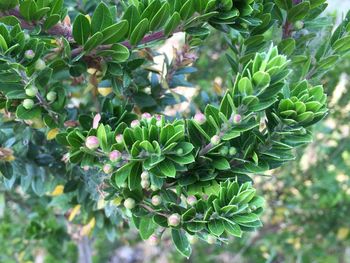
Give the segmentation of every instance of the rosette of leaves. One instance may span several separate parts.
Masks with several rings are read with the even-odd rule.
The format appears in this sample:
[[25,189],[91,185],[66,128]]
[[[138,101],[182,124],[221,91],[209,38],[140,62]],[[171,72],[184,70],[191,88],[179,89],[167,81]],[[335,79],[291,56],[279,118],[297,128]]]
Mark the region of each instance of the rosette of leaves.
[[273,47],[266,53],[257,53],[254,59],[246,64],[241,74],[238,74],[233,90],[235,105],[246,108],[247,111],[260,111],[265,109],[277,101],[277,95],[284,86],[285,80],[289,73],[289,71],[286,67],[288,62],[286,56],[278,54],[277,47]]
[[252,231],[256,228],[262,225],[260,221],[259,216],[263,210],[264,200],[260,197],[256,195],[256,191],[249,182],[240,185],[237,181],[226,181],[217,186],[217,192],[212,194],[205,198],[199,197],[198,202],[187,210],[182,216],[184,228],[191,234],[197,233],[199,236],[203,237],[207,234],[222,238],[221,240],[230,235],[241,237],[242,235],[242,231]]
[[155,117],[148,119],[142,119],[137,127],[127,128],[123,131],[124,149],[130,156],[129,162],[118,170],[114,176],[118,185],[122,184],[128,177],[128,185],[130,189],[140,188],[141,173],[147,170],[151,175],[151,182],[159,188],[163,187],[163,182],[169,179],[175,179],[179,173],[187,172],[187,166],[195,161],[193,153],[194,146],[185,139],[185,127],[183,121],[166,122],[162,116],[158,121]]
[[327,112],[326,103],[327,97],[324,93],[322,85],[312,86],[305,80],[299,83],[291,90],[290,97],[281,100],[278,105],[278,113],[282,118],[285,123],[292,126],[299,125],[306,127],[313,124],[321,119],[325,116]]

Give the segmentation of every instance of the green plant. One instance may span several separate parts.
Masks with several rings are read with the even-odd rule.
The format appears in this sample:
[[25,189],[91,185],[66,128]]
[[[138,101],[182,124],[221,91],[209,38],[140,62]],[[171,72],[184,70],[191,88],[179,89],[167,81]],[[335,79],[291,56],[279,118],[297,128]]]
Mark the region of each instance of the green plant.
[[[316,36],[302,30],[312,22],[317,23],[320,14],[326,6],[325,1],[233,1],[229,0],[123,1],[117,6],[97,1],[85,6],[92,16],[74,12],[72,25],[63,1],[16,1],[0,0],[0,55],[0,105],[3,110],[1,141],[5,153],[0,165],[3,183],[8,188],[24,185],[40,196],[64,185],[65,201],[83,210],[82,221],[91,229],[95,224],[109,232],[126,217],[137,227],[143,239],[159,237],[170,228],[175,247],[188,258],[192,251],[187,236],[196,236],[210,243],[222,243],[231,235],[241,237],[244,231],[252,231],[261,226],[260,217],[264,204],[263,198],[257,195],[252,185],[251,175],[264,173],[294,159],[293,149],[312,141],[311,127],[326,115],[326,97],[318,79],[339,60],[350,48],[348,41],[349,14],[328,41],[315,51],[297,48],[311,42]],[[182,102],[184,97],[172,91],[177,86],[191,86],[186,80],[186,75],[194,72],[195,48],[205,44],[205,39],[210,33],[209,26],[226,34],[228,47],[227,57],[233,72],[234,80],[217,106],[210,105],[192,118],[174,118],[164,115],[164,107]],[[173,61],[165,60],[164,70],[158,71],[152,68],[155,45],[177,32],[186,32],[186,45]]]

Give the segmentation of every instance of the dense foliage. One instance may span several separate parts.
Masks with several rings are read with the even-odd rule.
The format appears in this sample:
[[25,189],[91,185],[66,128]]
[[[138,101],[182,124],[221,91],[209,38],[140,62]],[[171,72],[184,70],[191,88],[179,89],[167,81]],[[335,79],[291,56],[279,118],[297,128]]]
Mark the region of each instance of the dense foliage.
[[[10,1],[2,0],[0,4],[1,11],[0,38],[1,55],[0,74],[0,95],[2,112],[0,166],[4,188],[44,197],[41,205],[56,207],[59,216],[68,211],[68,219],[84,225],[80,230],[81,235],[89,234],[96,225],[112,239],[117,235],[117,227],[124,224],[124,220],[135,225],[143,239],[158,243],[163,233],[169,228],[175,246],[187,258],[192,253],[188,237],[197,237],[211,243],[226,242],[230,235],[241,237],[243,232],[252,231],[261,226],[260,218],[265,200],[256,194],[251,176],[261,175],[295,158],[294,148],[312,142],[311,126],[320,121],[327,114],[326,99],[320,78],[350,50],[348,14],[340,26],[332,33],[332,25],[327,17],[319,17],[327,5],[322,1],[229,1],[225,0],[149,1],[124,1],[117,5],[96,1],[77,6],[72,2],[41,0]],[[206,44],[206,37],[215,29],[225,34],[228,49],[226,55],[233,75],[222,97],[191,116],[181,113],[177,116],[168,116],[164,108],[184,101],[185,97],[173,90],[181,86],[193,86],[187,80],[187,75],[196,71],[192,66],[196,59],[195,51]],[[176,53],[173,61],[166,58],[161,71],[155,67],[154,57],[158,55],[155,45],[177,32],[186,32],[186,47]],[[50,232],[61,231],[60,227],[42,223],[39,227],[33,226],[32,235],[38,237],[42,228]],[[317,38],[330,39],[320,44]]]

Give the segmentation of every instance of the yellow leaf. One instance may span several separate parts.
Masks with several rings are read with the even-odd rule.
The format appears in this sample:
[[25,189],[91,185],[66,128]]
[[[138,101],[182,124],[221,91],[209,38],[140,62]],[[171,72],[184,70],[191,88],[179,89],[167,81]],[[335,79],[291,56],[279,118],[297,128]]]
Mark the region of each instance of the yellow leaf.
[[349,228],[341,227],[343,228],[339,228],[337,234],[337,239],[340,240],[345,240],[349,234],[350,230]]
[[52,196],[59,196],[63,194],[64,190],[64,186],[62,185],[57,185],[53,191],[51,193]]
[[59,133],[59,129],[57,128],[53,129],[51,129],[47,134],[47,140],[51,140],[55,139],[58,133]]
[[98,88],[99,95],[100,94],[103,96],[107,96],[113,92],[111,91],[113,91],[111,87],[105,87],[101,88]]
[[71,221],[73,221],[76,216],[79,212],[81,207],[81,205],[76,205],[72,210],[70,213],[68,220]]
[[89,223],[83,226],[81,233],[84,237],[85,236],[89,235],[94,228],[96,223],[96,221],[94,217],[89,221]]

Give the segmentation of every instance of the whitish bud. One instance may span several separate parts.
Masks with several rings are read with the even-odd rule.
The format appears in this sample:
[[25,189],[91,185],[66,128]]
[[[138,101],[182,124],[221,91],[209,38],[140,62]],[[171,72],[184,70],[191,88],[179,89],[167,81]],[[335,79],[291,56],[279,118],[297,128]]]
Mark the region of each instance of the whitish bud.
[[191,195],[189,196],[188,196],[186,200],[188,204],[192,206],[196,204],[197,202],[197,198],[195,196]]
[[38,59],[35,63],[35,70],[40,71],[44,70],[46,68],[46,64],[45,61],[41,60],[43,59]]
[[130,210],[134,208],[136,204],[135,200],[131,198],[127,198],[124,202],[124,207]]
[[150,181],[148,180],[141,180],[141,187],[144,189],[148,189],[150,186]]
[[55,101],[57,97],[57,93],[53,91],[49,92],[46,96],[47,100],[50,102],[51,102]]
[[141,174],[141,179],[144,180],[149,180],[150,176],[149,178],[149,172],[147,171],[143,171]]
[[162,202],[162,200],[160,196],[159,195],[155,195],[153,196],[151,201],[154,206],[159,206]]
[[33,50],[29,50],[25,51],[25,58],[28,59],[33,59],[35,56],[35,54]]
[[152,115],[149,113],[146,112],[142,114],[142,118],[148,120],[152,118]]
[[38,92],[38,88],[32,85],[33,86],[31,86],[27,88],[26,88],[25,92],[27,96],[31,97],[35,97],[36,96]]
[[122,156],[121,152],[120,152],[117,150],[112,150],[114,151],[110,152],[109,157],[110,161],[114,162],[118,161],[121,157]]
[[121,144],[122,142],[123,144],[123,135],[121,134],[117,134],[119,135],[116,135],[115,139],[117,143]]
[[210,244],[215,244],[217,240],[218,239],[214,236],[210,235],[207,237],[207,242]]
[[230,147],[229,152],[230,155],[235,155],[237,152],[236,148],[234,147]]
[[31,99],[25,99],[23,102],[23,107],[28,110],[32,109],[34,106],[34,101]]
[[131,127],[134,128],[140,125],[140,122],[137,120],[133,120],[131,123]]
[[159,239],[158,235],[154,234],[152,234],[148,240],[150,244],[154,246],[159,244],[160,238]]
[[216,135],[211,138],[211,142],[214,146],[219,144],[220,142],[220,137],[217,135]]
[[105,164],[103,167],[103,169],[104,173],[109,174],[113,171],[113,167],[109,164]]
[[86,138],[86,140],[85,144],[88,149],[93,150],[97,149],[99,146],[99,141],[97,137],[95,136],[90,136]]
[[199,125],[200,123],[200,125],[205,123],[206,121],[206,116],[202,113],[198,113],[196,114],[195,114],[194,119]]
[[234,123],[238,124],[241,123],[242,119],[242,116],[239,114],[235,114],[233,118]]
[[179,214],[175,213],[171,215],[168,218],[168,225],[171,226],[175,227],[179,225],[181,221],[181,218]]

